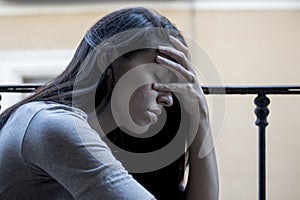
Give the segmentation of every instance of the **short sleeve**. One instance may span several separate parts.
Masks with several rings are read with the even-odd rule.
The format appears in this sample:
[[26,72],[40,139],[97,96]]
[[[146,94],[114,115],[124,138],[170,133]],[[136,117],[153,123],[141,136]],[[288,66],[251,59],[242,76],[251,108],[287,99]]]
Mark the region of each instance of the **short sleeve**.
[[155,199],[152,195],[135,180],[132,177],[123,167],[119,161],[115,159],[110,150],[105,143],[96,132],[92,129],[84,118],[76,113],[66,109],[53,107],[39,111],[33,118],[29,125],[23,140],[22,151],[23,158],[30,168],[35,168],[35,174],[39,170],[60,183],[64,188],[70,192],[75,199],[94,200],[92,199],[141,200]]

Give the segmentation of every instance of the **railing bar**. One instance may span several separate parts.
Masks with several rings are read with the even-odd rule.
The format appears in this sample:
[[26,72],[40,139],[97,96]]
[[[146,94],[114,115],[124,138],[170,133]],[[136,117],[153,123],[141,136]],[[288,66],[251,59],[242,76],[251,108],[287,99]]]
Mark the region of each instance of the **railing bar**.
[[270,104],[270,100],[267,96],[263,94],[259,94],[255,99],[254,102],[256,106],[255,111],[257,118],[255,123],[258,127],[258,200],[266,200],[266,127],[267,127],[269,123],[267,119],[268,114],[269,116],[269,112],[268,105]]
[[[202,88],[205,94],[210,95],[216,94],[225,95],[238,95],[257,94],[273,94],[296,95],[300,94],[300,86],[212,86],[206,87],[208,86],[203,86]],[[9,92],[28,93],[32,92],[36,89],[42,85],[29,85],[23,84],[25,85],[4,85],[0,86],[0,92]]]
[[282,94],[291,95],[300,94],[300,86],[260,86],[256,87],[242,86],[226,86],[222,87],[220,86],[214,86],[212,87],[202,87],[203,90],[205,94],[218,94],[229,95],[236,94],[240,95],[247,94]]
[[[256,124],[258,127],[258,189],[258,200],[266,200],[266,127],[268,124],[267,117],[269,113],[268,106],[270,101],[266,95],[272,94],[287,95],[300,95],[300,86],[294,86],[288,85],[290,86],[203,86],[202,89],[205,94],[210,95],[214,94],[227,95],[245,95],[254,94],[258,95],[254,101],[256,106],[255,113],[257,117]],[[14,93],[12,92],[21,93],[28,93],[33,92],[42,85],[22,84],[24,85],[0,85],[0,93],[5,92]],[[0,102],[1,100],[1,94],[0,96]],[[0,107],[1,110],[1,104]]]
[[289,89],[289,91],[300,91],[300,89],[295,88],[297,89],[290,88],[292,89]]
[[7,92],[14,93],[12,92],[21,93],[29,93],[34,91],[39,87],[42,85],[38,84],[40,85],[35,85],[29,84],[31,85],[22,84],[24,85],[4,85],[0,86],[0,92]]

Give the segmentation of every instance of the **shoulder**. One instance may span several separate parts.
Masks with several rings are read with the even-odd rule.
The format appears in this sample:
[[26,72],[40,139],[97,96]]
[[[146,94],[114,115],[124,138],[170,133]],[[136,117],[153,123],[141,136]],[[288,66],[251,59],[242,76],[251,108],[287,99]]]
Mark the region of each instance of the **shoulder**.
[[29,124],[27,132],[31,130],[35,130],[39,132],[62,132],[73,131],[74,127],[76,130],[76,125],[84,125],[88,126],[87,118],[86,114],[82,111],[76,108],[70,106],[52,102],[33,102],[26,105],[30,109],[35,109],[33,116]]
[[89,146],[99,149],[106,152],[110,152],[110,150],[96,131],[91,128],[86,119],[85,115],[82,111],[71,108],[73,107],[57,104],[55,105],[49,105],[40,110],[35,114],[27,128],[23,141],[22,149],[22,153],[25,159],[34,160],[35,162],[47,158],[50,160],[54,160],[63,162],[65,161],[64,157],[68,155],[68,160],[74,159],[74,163],[79,157],[85,157],[91,153]]
[[62,104],[54,103],[37,102],[33,102],[25,106],[30,107],[40,107],[35,112],[28,125],[24,136],[23,143],[26,147],[35,148],[36,145],[40,148],[44,148],[54,149],[60,146],[67,148],[75,145],[79,145],[82,141],[80,137],[79,131],[84,128],[86,134],[92,134],[96,136],[98,134],[88,125],[86,114],[82,111],[78,109],[67,106]]
[[25,161],[51,171],[51,167],[55,168],[66,169],[72,166],[91,165],[99,165],[99,163],[105,163],[119,169],[123,169],[122,165],[114,158],[109,148],[96,131],[91,128],[81,110],[75,110],[70,107],[62,105],[52,105],[44,108],[35,114],[30,123],[27,129],[23,140],[22,149],[22,155]]

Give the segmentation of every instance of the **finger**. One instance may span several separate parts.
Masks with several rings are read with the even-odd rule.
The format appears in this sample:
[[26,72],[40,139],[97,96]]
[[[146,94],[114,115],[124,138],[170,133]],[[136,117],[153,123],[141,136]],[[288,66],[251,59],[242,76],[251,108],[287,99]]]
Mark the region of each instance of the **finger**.
[[171,92],[180,93],[182,95],[189,95],[187,96],[195,95],[194,93],[193,86],[191,84],[187,84],[179,83],[181,84],[175,83],[164,84],[160,83],[153,83],[152,87],[153,87],[154,90],[156,90],[164,92]]
[[175,59],[175,60],[181,64],[186,61],[186,57],[184,53],[183,52],[176,49],[172,47],[164,46],[158,46],[158,50],[159,52],[164,54],[170,57]]
[[152,86],[153,89],[156,90],[164,92],[171,92],[177,87],[173,84],[167,84],[157,83],[153,83]]
[[187,47],[188,46],[186,46],[178,39],[171,35],[169,36],[170,40],[177,50],[182,51],[189,60],[190,58],[189,52]]
[[159,52],[168,56],[174,59],[180,64],[187,70],[190,71],[195,74],[194,70],[189,60],[183,52],[178,50],[171,47],[165,46],[159,46],[158,49]]
[[156,61],[161,64],[168,68],[172,71],[178,72],[180,74],[185,78],[188,82],[193,83],[195,82],[195,78],[194,74],[187,70],[181,65],[177,63],[166,58],[162,57],[158,55],[156,58]]

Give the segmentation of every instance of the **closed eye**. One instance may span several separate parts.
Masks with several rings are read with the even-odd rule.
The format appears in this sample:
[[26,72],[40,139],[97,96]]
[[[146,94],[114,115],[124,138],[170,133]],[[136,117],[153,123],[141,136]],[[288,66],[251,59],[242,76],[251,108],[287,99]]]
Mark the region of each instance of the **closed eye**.
[[156,72],[158,73],[154,73],[154,77],[156,81],[157,79],[157,82],[164,83],[174,83],[178,81],[178,78],[175,73],[170,71],[170,70],[167,71],[162,73],[162,72],[160,73]]

